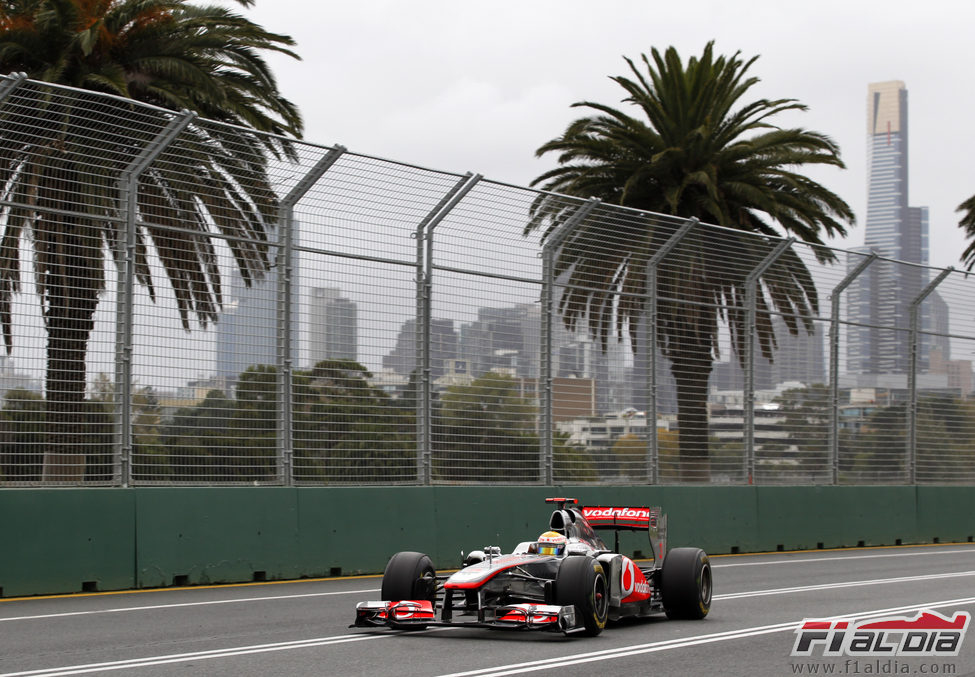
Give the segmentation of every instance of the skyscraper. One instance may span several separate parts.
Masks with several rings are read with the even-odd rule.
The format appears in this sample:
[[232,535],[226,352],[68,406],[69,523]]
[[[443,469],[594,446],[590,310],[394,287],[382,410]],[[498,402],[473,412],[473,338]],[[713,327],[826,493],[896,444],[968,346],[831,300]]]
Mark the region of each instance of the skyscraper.
[[310,362],[312,366],[323,360],[358,360],[358,321],[356,304],[347,298],[343,297],[340,289],[315,287],[311,289],[311,295],[309,313],[309,348]]
[[241,373],[253,365],[277,365],[277,316],[276,309],[277,287],[277,269],[273,268],[266,273],[263,279],[252,282],[248,287],[235,267],[231,272],[228,299],[220,313],[216,328],[216,376],[228,393],[232,392]]
[[469,361],[472,375],[479,376],[489,371],[502,369],[509,370],[515,375],[525,377],[537,377],[540,371],[540,308],[538,304],[518,304],[500,308],[488,307],[479,308],[476,321],[462,326],[459,341],[461,357]]
[[914,254],[913,261],[919,261],[920,252],[913,245],[920,242],[920,232],[911,232],[907,229],[908,209],[908,95],[904,84],[901,80],[870,84],[868,90],[868,199],[865,235],[865,245],[882,256],[903,260],[902,253]]
[[[447,372],[448,361],[459,357],[458,346],[458,337],[452,320],[442,319],[432,319],[430,326],[430,366],[432,379],[443,377]],[[409,319],[401,326],[394,349],[382,358],[383,369],[388,369],[403,375],[409,375],[416,367],[417,362],[416,327],[416,319]]]
[[[233,393],[240,375],[249,367],[257,365],[277,366],[279,359],[279,310],[278,305],[279,267],[272,265],[264,273],[261,279],[253,280],[249,285],[245,282],[236,266],[231,266],[229,292],[216,324],[216,378],[229,395]],[[294,358],[298,353],[298,312],[292,311],[290,353]],[[277,242],[278,235],[274,227],[268,229],[267,238],[269,243]],[[278,255],[277,247],[271,247],[268,252],[269,259],[274,262]],[[292,276],[298,280],[298,266],[295,262]]]
[[[847,318],[850,323],[847,338],[847,371],[858,374],[905,374],[909,366],[910,305],[926,284],[929,276],[923,266],[928,265],[928,207],[910,207],[908,199],[908,94],[903,81],[872,83],[868,88],[867,148],[868,194],[864,246],[853,250],[861,254],[876,253],[881,257],[915,265],[906,265],[884,261],[875,262],[857,278],[848,293]],[[947,325],[947,306],[935,293],[922,306],[921,329]],[[918,369],[926,370],[931,339],[923,336]],[[850,269],[858,264],[862,257],[851,256],[848,262]]]

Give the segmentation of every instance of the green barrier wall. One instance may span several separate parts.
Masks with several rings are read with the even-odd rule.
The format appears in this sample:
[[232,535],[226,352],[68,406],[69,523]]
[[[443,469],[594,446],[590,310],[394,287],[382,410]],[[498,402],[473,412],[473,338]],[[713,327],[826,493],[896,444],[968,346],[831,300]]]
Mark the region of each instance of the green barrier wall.
[[[970,541],[975,533],[975,487],[748,487],[628,487],[179,488],[91,489],[8,489],[0,491],[0,594],[4,597],[179,585],[289,579],[381,571],[392,552],[407,549],[427,552],[441,569],[459,566],[460,552],[496,544],[505,550],[544,531],[551,509],[542,499],[550,495],[572,496],[590,504],[627,505],[661,505],[669,515],[669,546],[698,545],[712,554],[857,546]],[[646,537],[627,533],[621,537],[621,551],[642,555],[648,552]]]
[[0,588],[4,596],[92,590],[125,589],[133,586],[136,526],[134,505],[136,492],[101,489],[27,490],[0,490]]

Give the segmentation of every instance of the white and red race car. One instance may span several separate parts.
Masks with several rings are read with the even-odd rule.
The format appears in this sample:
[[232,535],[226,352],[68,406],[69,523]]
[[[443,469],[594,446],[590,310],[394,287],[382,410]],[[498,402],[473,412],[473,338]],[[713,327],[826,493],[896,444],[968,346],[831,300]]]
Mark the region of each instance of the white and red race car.
[[[398,629],[420,629],[433,625],[535,630],[598,635],[609,621],[629,617],[641,617],[663,612],[670,618],[702,619],[709,613],[712,594],[711,566],[707,554],[701,549],[684,547],[666,551],[666,517],[659,507],[581,506],[573,498],[548,498],[556,507],[549,520],[549,530],[536,541],[522,542],[508,555],[495,545],[468,553],[460,570],[448,575],[437,575],[428,555],[409,551],[396,553],[387,564],[382,580],[380,601],[359,602],[353,627],[384,627]],[[646,567],[619,553],[619,532],[623,530],[647,531],[652,553],[653,563]],[[607,529],[616,531],[615,550],[610,550],[595,531]]]

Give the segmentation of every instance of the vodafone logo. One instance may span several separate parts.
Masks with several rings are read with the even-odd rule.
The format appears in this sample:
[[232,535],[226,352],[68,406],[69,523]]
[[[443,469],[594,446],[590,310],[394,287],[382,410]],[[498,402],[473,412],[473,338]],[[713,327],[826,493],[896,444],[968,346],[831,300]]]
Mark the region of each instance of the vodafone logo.
[[588,519],[623,519],[649,521],[650,517],[650,510],[646,508],[612,507],[593,507],[583,509],[584,516]]
[[636,595],[635,599],[645,599],[650,596],[651,592],[649,584],[643,576],[638,570],[634,562],[630,559],[624,556],[622,559],[620,588],[622,600],[627,600]]
[[636,579],[634,562],[628,558],[623,557],[622,563],[621,584],[621,592],[623,598],[629,597],[634,591],[635,583]]

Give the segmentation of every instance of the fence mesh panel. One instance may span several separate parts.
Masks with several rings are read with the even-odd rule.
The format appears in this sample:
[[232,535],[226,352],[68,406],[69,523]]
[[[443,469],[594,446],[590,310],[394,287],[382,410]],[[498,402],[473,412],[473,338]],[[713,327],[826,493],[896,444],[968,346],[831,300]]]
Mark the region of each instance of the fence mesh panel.
[[3,76],[0,85],[0,299],[6,351],[0,359],[0,482],[3,486],[183,484],[313,485],[505,483],[943,484],[975,482],[975,411],[970,355],[975,345],[972,280],[962,273],[883,259],[862,248],[846,251],[787,241],[357,154],[352,151],[269,136],[99,94]]

